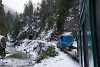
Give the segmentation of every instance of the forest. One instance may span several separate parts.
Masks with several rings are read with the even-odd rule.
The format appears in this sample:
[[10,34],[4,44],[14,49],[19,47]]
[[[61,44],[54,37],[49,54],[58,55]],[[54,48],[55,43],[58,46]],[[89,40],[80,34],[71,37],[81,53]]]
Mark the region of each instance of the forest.
[[[51,37],[50,39],[56,40],[57,36],[62,34],[64,32],[73,32],[74,36],[76,36],[76,32],[74,31],[76,31],[78,27],[78,22],[77,24],[78,18],[77,19],[78,15],[78,1],[70,0],[63,0],[65,1],[57,0],[42,0],[41,3],[33,4],[31,0],[29,0],[29,2],[25,4],[23,13],[20,13],[20,14],[16,12],[17,13],[13,14],[9,11],[5,13],[3,6],[5,5],[1,4],[0,13],[0,19],[3,19],[1,20],[0,21],[0,34],[6,36],[11,36],[9,37],[13,39],[11,40],[21,39],[19,40],[27,38],[29,34],[33,34],[34,39],[37,39],[39,36],[41,32],[45,31],[45,32],[51,29],[53,29],[54,30],[52,34],[51,33]],[[28,27],[28,29],[26,30],[23,29],[26,27]]]

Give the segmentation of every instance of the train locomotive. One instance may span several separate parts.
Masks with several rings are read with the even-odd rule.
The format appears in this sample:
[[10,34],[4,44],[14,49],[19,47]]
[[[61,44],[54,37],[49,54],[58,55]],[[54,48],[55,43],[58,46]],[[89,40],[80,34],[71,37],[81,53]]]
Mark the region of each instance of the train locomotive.
[[63,51],[63,49],[67,48],[66,47],[70,49],[73,48],[73,40],[74,42],[73,37],[72,35],[62,35],[58,37],[58,42],[57,47],[61,49],[59,50]]
[[65,53],[66,53],[75,60],[78,61],[77,54],[77,48],[78,47],[74,46],[73,42],[74,44],[74,39],[73,35],[69,34],[65,35],[67,34],[63,34],[59,36],[58,39],[57,47],[62,51]]

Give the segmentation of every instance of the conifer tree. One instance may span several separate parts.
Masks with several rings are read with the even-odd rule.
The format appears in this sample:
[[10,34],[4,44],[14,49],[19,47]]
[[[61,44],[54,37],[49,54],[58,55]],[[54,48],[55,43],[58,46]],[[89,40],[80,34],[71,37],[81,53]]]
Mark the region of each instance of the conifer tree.
[[71,7],[70,3],[71,3],[72,0],[58,0],[57,3],[57,10],[58,14],[57,19],[57,30],[58,34],[62,34],[64,30],[64,25],[66,18],[67,17],[69,13],[68,12]]
[[11,14],[9,10],[6,15],[6,19],[7,27],[7,33],[11,33],[12,32],[13,22],[14,19],[12,14]]
[[7,35],[6,28],[5,15],[4,8],[3,10],[2,0],[0,0],[0,35],[2,35],[6,36]]
[[16,15],[14,23],[13,30],[12,38],[15,39],[17,38],[18,34],[19,34],[22,27],[21,24],[19,16],[16,11]]
[[40,22],[41,20],[40,24],[40,28],[42,31],[45,27],[46,23],[45,19],[46,21],[47,13],[48,13],[47,10],[48,10],[47,7],[46,0],[42,0],[41,4],[40,15]]
[[31,0],[29,0],[28,4],[25,4],[25,6],[23,14],[23,21],[27,23],[26,24],[31,22],[31,21],[33,14],[33,5]]

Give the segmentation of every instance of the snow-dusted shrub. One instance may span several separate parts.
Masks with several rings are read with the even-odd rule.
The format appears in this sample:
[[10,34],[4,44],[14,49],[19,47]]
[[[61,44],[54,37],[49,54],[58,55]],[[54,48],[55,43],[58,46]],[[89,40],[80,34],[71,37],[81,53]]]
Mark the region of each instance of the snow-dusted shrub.
[[[38,49],[38,56],[35,61],[37,62],[35,63],[40,63],[41,61],[42,60],[48,57],[54,57],[58,55],[59,54],[55,51],[55,47],[53,46],[48,46],[48,47],[41,43],[40,43],[36,50]],[[46,49],[43,48],[47,47],[46,48]]]
[[46,49],[48,50],[42,50],[42,52],[44,56],[48,56],[53,57],[57,55],[57,52],[56,52],[54,47],[52,46],[50,46]]
[[35,63],[40,63],[41,61],[42,60],[46,58],[44,56],[40,56],[38,57],[37,57],[35,61],[37,62]]

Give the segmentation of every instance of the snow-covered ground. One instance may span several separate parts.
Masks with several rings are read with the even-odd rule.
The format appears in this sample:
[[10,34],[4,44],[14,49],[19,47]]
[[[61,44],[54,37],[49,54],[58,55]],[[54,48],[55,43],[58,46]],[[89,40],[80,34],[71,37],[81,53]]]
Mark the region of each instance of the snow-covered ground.
[[[38,40],[31,40],[25,39],[21,45],[22,46],[16,47],[16,50],[21,51],[25,53],[29,52],[27,53],[31,55],[30,59],[20,59],[12,58],[8,56],[7,55],[5,59],[0,59],[0,65],[11,65],[15,67],[17,65],[26,65],[28,67],[27,65],[31,65],[31,67],[33,66],[34,67],[63,67],[61,66],[66,67],[66,66],[69,67],[80,67],[79,64],[66,54],[60,51],[56,46],[56,41],[49,42]],[[34,61],[37,56],[38,56],[37,51],[33,51],[33,47],[37,46],[40,44],[38,43],[42,43],[46,46],[43,48],[44,50],[49,46],[54,46],[56,51],[58,52],[58,55],[54,57],[50,57],[46,58],[45,59],[40,62],[42,63],[35,63],[35,61]],[[11,49],[11,50],[15,51],[12,49]],[[26,48],[26,52],[25,50]]]
[[[41,35],[45,35],[42,39],[32,40],[24,39],[20,45],[21,46],[16,46],[15,48],[11,47],[8,46],[6,49],[7,50],[9,54],[6,55],[5,59],[0,59],[0,67],[4,66],[5,65],[11,65],[13,67],[80,67],[79,63],[74,60],[66,54],[62,52],[56,47],[57,41],[51,41],[45,40],[50,37],[50,34],[54,31],[52,30],[51,30],[46,33],[45,34],[41,33],[40,37]],[[47,56],[46,58],[42,59],[40,63],[36,63],[36,61],[35,61],[40,55],[38,53],[40,49],[40,47],[39,49],[40,45],[42,45],[42,50],[47,50],[49,47],[50,46],[54,47],[56,52],[57,52],[57,55],[53,57]],[[7,42],[7,45],[11,45],[13,43]],[[77,42],[74,42],[74,46],[77,46]],[[22,66],[17,66],[20,65]],[[17,59],[16,57],[17,55]]]
[[58,49],[59,55],[52,58],[53,57],[51,57],[47,59],[42,60],[42,62],[38,64],[35,64],[34,67],[80,67],[79,64],[66,54],[65,55],[62,51],[61,53]]

